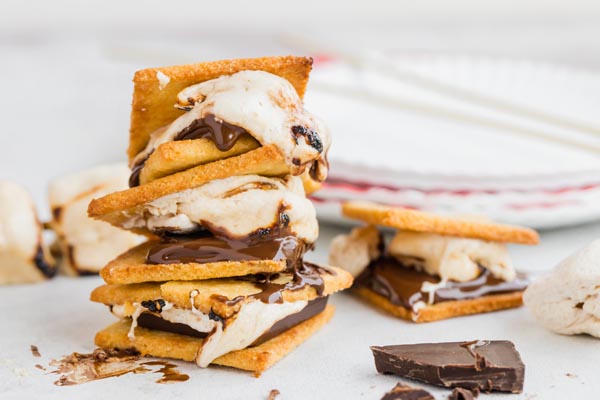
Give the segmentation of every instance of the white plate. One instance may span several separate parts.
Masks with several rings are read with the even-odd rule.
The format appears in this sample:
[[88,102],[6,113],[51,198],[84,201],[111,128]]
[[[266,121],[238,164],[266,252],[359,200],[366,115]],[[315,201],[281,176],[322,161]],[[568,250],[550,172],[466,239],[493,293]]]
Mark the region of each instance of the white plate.
[[[533,136],[538,132],[563,140],[599,147],[600,118],[595,110],[600,109],[600,76],[556,66],[520,61],[430,55],[419,57],[400,57],[382,62],[380,57],[374,67],[355,69],[338,62],[317,64],[313,78],[313,86],[307,95],[307,107],[318,111],[333,131],[334,142],[329,156],[331,161],[331,183],[317,194],[319,212],[325,219],[339,220],[330,207],[319,206],[325,201],[332,202],[349,199],[365,199],[437,211],[482,213],[506,222],[527,224],[537,227],[553,227],[589,221],[600,217],[600,153]],[[480,97],[499,103],[501,108],[482,107]],[[508,103],[518,112],[508,112],[503,107]],[[424,89],[424,85],[443,87],[434,91]],[[390,75],[388,71],[400,71],[401,79]],[[465,101],[465,91],[477,101]],[[364,184],[377,186],[365,191]],[[359,96],[364,89],[368,95]]]

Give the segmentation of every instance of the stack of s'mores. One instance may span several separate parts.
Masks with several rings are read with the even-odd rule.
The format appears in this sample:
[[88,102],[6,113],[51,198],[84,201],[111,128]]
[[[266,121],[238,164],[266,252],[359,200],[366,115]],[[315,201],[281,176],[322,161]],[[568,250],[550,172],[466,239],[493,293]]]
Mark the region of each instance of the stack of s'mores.
[[[510,257],[506,243],[537,244],[539,240],[537,232],[528,228],[494,223],[480,218],[466,217],[449,217],[407,209],[390,207],[364,202],[349,202],[342,205],[342,212],[344,216],[362,221],[369,225],[353,229],[349,234],[336,237],[332,242],[329,263],[344,268],[355,277],[353,291],[374,305],[396,316],[416,322],[426,322],[465,315],[499,310],[520,306],[528,282],[523,274],[516,272]],[[389,243],[376,225],[397,230]]]
[[330,143],[329,133],[321,121],[304,109],[302,98],[313,60],[299,56],[225,61],[145,70],[135,73],[129,152],[132,170],[129,189],[107,195],[91,202],[88,211],[90,216],[139,234],[150,236],[150,240],[126,252],[109,263],[100,273],[107,284],[94,290],[90,299],[107,305],[120,320],[97,334],[96,345],[106,348],[134,348],[144,355],[175,358],[194,362],[203,367],[216,364],[260,373],[291,351],[330,319],[334,309],[327,303],[328,295],[352,285],[352,275],[341,269],[313,264],[303,260],[304,253],[312,248],[319,232],[314,207],[305,194],[318,188],[327,175],[328,167],[326,156]]

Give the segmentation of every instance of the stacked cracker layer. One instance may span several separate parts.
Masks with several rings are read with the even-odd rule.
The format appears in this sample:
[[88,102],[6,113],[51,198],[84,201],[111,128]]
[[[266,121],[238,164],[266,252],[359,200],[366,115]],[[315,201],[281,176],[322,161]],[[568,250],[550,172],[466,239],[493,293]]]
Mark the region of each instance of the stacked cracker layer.
[[92,201],[88,210],[89,215],[124,229],[151,237],[149,241],[131,249],[109,263],[100,273],[107,284],[94,290],[90,299],[106,304],[120,320],[97,334],[96,345],[106,348],[134,348],[144,355],[175,358],[195,362],[202,367],[217,364],[260,373],[291,351],[331,318],[334,309],[326,304],[328,295],[351,286],[352,276],[341,269],[310,264],[303,260],[304,252],[312,247],[319,233],[315,210],[305,194],[317,189],[328,173],[326,155],[330,142],[328,132],[322,123],[304,109],[301,100],[312,64],[310,59],[295,56],[227,61],[145,70],[135,73],[129,153],[131,171],[130,188]]

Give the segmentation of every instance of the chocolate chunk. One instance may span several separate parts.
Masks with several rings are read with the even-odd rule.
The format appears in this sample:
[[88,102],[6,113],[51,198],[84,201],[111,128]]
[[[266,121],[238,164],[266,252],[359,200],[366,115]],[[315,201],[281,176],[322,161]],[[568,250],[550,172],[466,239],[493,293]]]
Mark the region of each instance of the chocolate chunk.
[[478,341],[468,342],[429,343],[408,345],[376,346],[371,347],[378,372],[396,374],[402,377],[414,379],[435,385],[447,387],[460,387],[475,390],[521,393],[523,389],[525,367],[513,343],[509,341]]
[[434,400],[434,397],[428,392],[422,389],[414,387],[400,383],[397,383],[395,387],[384,395],[380,400]]
[[323,151],[323,145],[318,133],[310,129],[300,125],[296,125],[291,128],[293,137],[296,144],[298,143],[298,139],[303,136],[307,144],[308,144],[320,153]]
[[477,397],[478,397],[479,392],[477,388],[473,391],[463,388],[454,388],[451,394],[449,395],[448,400],[473,400]]

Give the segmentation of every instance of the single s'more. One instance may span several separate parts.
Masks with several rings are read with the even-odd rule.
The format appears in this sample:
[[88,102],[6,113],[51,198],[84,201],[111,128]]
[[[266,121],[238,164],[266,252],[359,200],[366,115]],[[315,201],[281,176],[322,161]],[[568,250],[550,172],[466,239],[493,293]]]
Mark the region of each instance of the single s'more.
[[12,182],[6,181],[0,181],[0,284],[13,284],[38,282],[54,276],[56,272],[55,262],[43,240],[43,227],[39,220],[32,198],[26,189]]
[[129,189],[109,194],[90,203],[88,213],[92,217],[152,238],[110,261],[100,273],[107,284],[94,290],[90,299],[107,305],[120,320],[97,334],[95,343],[102,348],[134,348],[142,354],[193,361],[201,367],[217,364],[260,373],[290,352],[331,318],[334,309],[327,304],[328,295],[351,286],[353,277],[343,269],[304,262],[304,254],[313,247],[318,235],[318,225],[313,205],[306,197],[306,192],[316,190],[327,175],[327,154],[330,144],[329,132],[321,121],[304,109],[302,98],[312,63],[311,59],[299,57],[266,58],[224,61],[138,71],[135,76],[129,152],[131,172]]
[[[361,220],[369,225],[353,229],[349,234],[336,237],[331,245],[329,262],[350,272],[355,278],[353,289],[360,297],[396,316],[416,322],[427,322],[459,316],[516,307],[522,305],[522,295],[527,286],[527,279],[514,268],[505,243],[536,244],[540,240],[535,230],[473,219],[444,217],[429,213],[406,209],[389,207],[365,202],[349,202],[342,205],[342,212],[345,217]],[[375,225],[397,229],[391,241],[386,244],[383,235]]]

